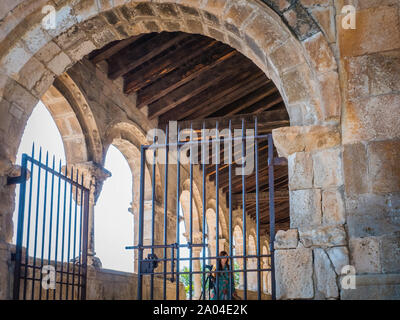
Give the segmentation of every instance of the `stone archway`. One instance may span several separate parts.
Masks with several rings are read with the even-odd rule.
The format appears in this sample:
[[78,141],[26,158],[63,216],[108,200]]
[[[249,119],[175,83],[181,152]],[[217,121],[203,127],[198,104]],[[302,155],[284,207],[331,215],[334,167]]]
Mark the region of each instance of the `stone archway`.
[[[337,126],[340,120],[340,96],[336,62],[325,38],[313,20],[300,5],[275,10],[286,15],[287,25],[273,9],[258,1],[183,1],[178,4],[172,1],[150,2],[129,2],[123,5],[107,5],[93,0],[60,2],[56,9],[57,29],[44,31],[41,26],[43,15],[38,6],[47,2],[41,1],[34,3],[27,0],[32,6],[32,10],[19,16],[5,19],[4,26],[9,29],[1,33],[0,66],[0,95],[2,99],[0,115],[5,119],[1,125],[1,132],[12,132],[15,140],[7,141],[2,134],[0,157],[6,161],[13,161],[17,150],[15,141],[19,141],[25,124],[34,106],[51,85],[55,78],[96,48],[100,48],[112,41],[127,38],[134,35],[156,31],[179,31],[204,34],[228,44],[248,57],[257,65],[275,82],[285,101],[292,125],[309,126],[284,129],[275,131],[274,136],[280,154],[287,157],[291,156],[289,168],[300,167],[313,172],[311,184],[307,173],[291,192],[291,227],[300,229],[302,238],[307,237],[308,228],[322,229],[320,204],[324,201],[340,205],[340,189],[343,184],[341,164],[340,135]],[[304,295],[295,290],[287,293],[284,285],[282,298],[301,298],[314,296],[313,281],[310,276],[306,285],[311,289]],[[305,259],[310,268],[312,249],[299,248],[297,253]],[[340,232],[341,238],[334,245],[343,245],[343,227],[341,222],[325,232]],[[285,265],[289,265],[290,254],[284,246],[281,252]],[[302,217],[299,213],[305,206],[307,215]],[[289,271],[283,268],[281,281]],[[327,245],[318,240],[313,246]],[[327,215],[332,206],[326,206]],[[13,112],[15,107],[22,112]]]

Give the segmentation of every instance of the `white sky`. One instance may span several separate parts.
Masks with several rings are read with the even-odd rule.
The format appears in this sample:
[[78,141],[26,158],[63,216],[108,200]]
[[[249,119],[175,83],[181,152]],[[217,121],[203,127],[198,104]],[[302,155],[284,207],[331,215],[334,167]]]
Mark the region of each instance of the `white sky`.
[[[100,258],[103,268],[129,272],[133,272],[133,250],[125,250],[125,246],[133,245],[134,234],[133,217],[128,211],[132,198],[132,183],[131,172],[127,162],[121,153],[113,146],[109,146],[104,167],[112,173],[112,177],[105,181],[95,208],[95,246],[96,256]],[[35,142],[36,154],[35,158],[38,158],[38,150],[41,145],[44,152],[48,151],[51,159],[54,154],[56,158],[57,169],[60,158],[65,165],[65,155],[61,136],[47,108],[40,102],[33,112],[28,121],[20,146],[17,157],[17,163],[20,164],[23,153],[31,154],[32,143]],[[180,243],[186,243],[186,239],[182,235],[185,229],[183,221],[180,225],[181,234]],[[16,232],[18,203],[14,215],[14,244]],[[181,257],[188,257],[188,249],[181,249]],[[181,262],[181,268],[189,263]],[[18,187],[17,189],[17,202],[18,200]],[[35,191],[33,194],[35,199]]]

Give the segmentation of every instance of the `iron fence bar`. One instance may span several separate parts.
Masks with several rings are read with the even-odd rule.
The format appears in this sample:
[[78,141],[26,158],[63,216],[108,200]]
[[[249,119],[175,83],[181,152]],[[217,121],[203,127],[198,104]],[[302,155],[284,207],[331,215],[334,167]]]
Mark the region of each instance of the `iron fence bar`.
[[[179,247],[180,239],[180,153],[179,144],[177,147],[177,198],[176,219],[176,242]],[[179,257],[180,255],[179,248],[178,246],[177,253],[177,261],[176,266],[177,264],[177,271],[176,292],[176,300],[179,300],[179,285],[180,281],[179,274]],[[180,133],[180,127],[178,126],[177,135],[179,141]]]
[[[206,243],[206,236],[205,232],[206,224],[206,165],[204,159],[202,158],[202,212],[202,239],[203,243]],[[206,248],[204,247],[202,251],[202,256],[203,260],[202,271],[203,271],[202,276],[202,286],[203,300],[205,300],[205,272],[204,274],[205,268],[205,262]],[[203,122],[203,126],[202,137],[203,141],[205,138],[205,122]],[[202,157],[205,155],[205,144],[201,145],[202,149]]]
[[[215,256],[207,257],[207,259],[211,260],[222,259],[220,258],[238,259],[249,258],[247,259],[256,258],[259,256],[258,255],[245,255],[247,256],[241,255],[234,255],[232,256]],[[171,261],[171,258],[158,258],[156,259],[151,259],[154,261]],[[174,245],[168,245],[167,248],[169,248],[173,249],[177,248],[176,244],[172,244]],[[264,255],[260,255],[259,258],[267,257],[271,258],[271,254],[266,254]],[[193,257],[192,260],[201,260],[204,258],[200,257]],[[181,262],[182,261],[190,260],[190,258],[180,258]],[[144,259],[139,261],[142,261],[140,262],[149,261],[145,259]],[[181,245],[180,245],[180,247],[186,247]],[[155,248],[157,248],[156,245]],[[145,248],[147,247],[142,247]]]
[[[42,237],[41,256],[41,268],[43,268],[43,257],[44,253],[45,235],[46,218],[47,198],[47,190],[48,176],[48,172],[46,169],[45,174],[45,178],[44,197],[43,213],[42,232]],[[42,292],[42,285],[40,285],[39,288],[39,300],[41,300]],[[46,152],[46,167],[48,167],[48,152]],[[42,272],[40,272],[40,280],[42,280]]]
[[[193,151],[191,147],[190,152],[190,156],[189,160],[190,166],[190,203],[189,207],[190,215],[190,222],[189,231],[190,235],[189,238],[190,243],[193,243],[193,208],[192,204],[193,200],[193,165],[192,163]],[[189,269],[190,273],[189,280],[189,297],[191,301],[192,299],[192,268],[192,262],[193,252],[192,247],[189,247],[190,253],[190,258]],[[193,139],[193,134],[192,125],[191,127],[190,138],[191,142]]]
[[[248,272],[269,271],[273,270],[270,268],[266,268],[262,269],[246,269],[230,270],[223,270],[217,271],[215,270],[211,272],[205,271],[207,272],[201,271],[193,271],[192,274],[213,273],[228,273],[232,274],[237,273],[241,273],[246,271]],[[154,272],[153,275],[162,275],[165,273],[161,272]],[[188,271],[180,271],[180,274],[190,274],[190,272]],[[167,272],[167,274],[171,274],[173,275],[177,272]],[[143,276],[149,276],[152,274],[143,274]]]
[[[164,195],[164,245],[167,245],[167,225],[168,221],[167,217],[168,213],[168,159],[168,154],[169,150],[168,143],[168,125],[166,125],[166,129],[165,144],[166,144],[165,151],[165,174]],[[163,291],[163,298],[165,301],[166,297],[166,278],[167,262],[165,262],[164,265]],[[164,251],[164,257],[168,256],[167,255],[167,249],[165,246]]]
[[[256,183],[256,227],[257,249],[257,269],[261,269],[260,262],[260,233],[259,226],[260,228],[259,203],[259,173],[258,168],[259,170],[258,155],[258,140],[255,140],[255,171],[256,177],[255,175]],[[258,300],[261,300],[261,276],[260,272],[257,272],[257,288]],[[258,121],[256,116],[255,118],[255,136],[259,135],[258,134]]]
[[[245,146],[246,142],[244,137],[245,135],[245,123],[243,118],[242,121],[242,133],[241,137],[242,141],[242,192],[242,205],[243,233],[243,252],[245,257],[246,255],[246,233],[247,235],[246,228],[246,196],[245,198],[246,190],[245,177],[244,173],[245,159]],[[245,272],[243,273],[244,287],[244,300],[247,300],[247,273]],[[247,268],[247,259],[243,257],[243,269],[246,270]]]
[[83,187],[71,178],[70,178],[62,173],[45,166],[45,164],[41,163],[40,160],[37,160],[32,157],[28,156],[27,157],[28,161],[32,162],[35,165],[44,170],[49,172],[49,173],[53,174],[58,177],[59,177],[63,180],[65,180],[70,184],[71,184],[76,187],[80,188],[84,188]]
[[270,243],[271,265],[271,283],[272,299],[275,300],[276,298],[275,275],[274,251],[275,229],[275,215],[274,192],[274,164],[273,141],[271,133],[268,137],[268,159],[269,191],[269,199],[270,229]]
[[[54,196],[54,176],[52,173],[51,184],[51,195],[50,208],[49,227],[49,237],[48,256],[48,263],[50,263],[51,259],[51,253],[52,233],[53,212]],[[55,168],[55,158],[53,155],[52,167],[53,171]],[[49,290],[47,290],[46,295],[46,300],[49,300]]]
[[[79,273],[78,282],[78,299],[79,301],[82,297],[81,278],[82,274],[81,273],[82,255],[84,248],[83,250],[82,243],[83,223],[83,209],[84,205],[83,200],[84,192],[85,191],[81,190],[80,202],[80,206],[79,231],[79,260],[78,275]],[[81,184],[83,187],[83,183],[84,177],[82,172],[81,179]]]
[[175,273],[174,268],[175,268],[174,261],[175,261],[174,254],[174,247],[171,247],[171,260],[170,258],[171,264],[171,272],[167,272],[167,274],[172,274],[171,281],[172,282],[174,281],[174,277]]
[[[152,257],[154,257],[154,238],[155,208],[155,186],[156,166],[156,153],[157,149],[154,149],[153,152],[152,176],[152,212],[151,233],[151,242],[152,246],[151,251]],[[152,274],[151,278],[150,289],[150,299],[153,300],[154,294],[153,295],[154,285],[154,277]],[[155,143],[155,138],[154,136],[153,143]]]
[[[61,176],[58,176],[58,192],[57,209],[56,228],[56,234],[55,253],[55,270],[57,273],[57,266],[58,250],[58,246],[59,226],[59,222],[60,206],[60,202],[61,182]],[[53,293],[53,300],[55,300],[57,288],[57,286]],[[59,164],[59,171],[61,174],[62,165],[60,159]]]
[[[170,147],[174,146],[175,147],[186,145],[197,144],[209,144],[209,140],[196,140],[192,141],[180,141],[173,143],[169,143],[168,146]],[[153,144],[151,145],[142,145],[142,147],[146,149],[163,148],[167,145],[165,144]],[[253,139],[268,139],[268,133],[267,135],[262,135],[256,136],[252,135],[246,137],[250,140]],[[236,140],[240,141],[244,139],[241,137],[232,137],[232,141],[236,141]],[[213,139],[214,142],[222,143],[225,140],[219,139]]]
[[[83,189],[85,201],[84,202],[84,207],[83,228],[83,249],[82,266],[84,274],[83,278],[82,279],[82,293],[81,300],[86,300],[87,278],[87,263],[88,241],[88,231],[89,225],[88,221],[89,217],[89,207],[90,189]],[[84,184],[83,177],[82,179],[82,185]]]
[[[215,143],[215,149],[216,147],[215,153],[216,157],[215,161],[216,161],[215,167],[216,173],[215,177],[216,191],[216,255],[218,256],[220,255],[219,246],[219,143]],[[216,276],[216,284],[215,288],[216,296],[216,300],[219,300],[219,273],[217,273]],[[218,131],[218,121],[216,121],[216,140],[220,139],[219,138]],[[220,264],[220,260],[216,259],[216,270],[219,271]]]
[[[231,141],[232,135],[232,129],[231,120],[229,120],[229,145],[228,154],[229,160],[228,164],[229,176],[229,227],[229,255],[232,256],[233,254],[233,247],[232,226],[232,164],[232,139]],[[232,284],[234,284],[234,280],[230,275],[229,280],[229,298],[231,301],[233,292],[232,291]],[[234,261],[231,257],[230,260],[230,268],[234,270]]]
[[24,178],[21,184],[20,189],[19,199],[18,220],[17,230],[16,253],[16,257],[14,277],[13,293],[13,297],[15,300],[19,299],[20,293],[20,280],[21,270],[22,248],[23,237],[24,219],[24,208],[26,192],[26,187],[27,165],[27,158],[25,154],[22,157],[21,174]]
[[[161,248],[172,248],[170,247],[176,248],[177,246],[177,244],[175,243],[174,244],[158,245],[150,246],[152,245],[133,246],[126,246],[125,249],[127,250],[138,249],[142,249]],[[186,244],[179,244],[179,247],[189,247],[187,248],[194,247],[203,247],[207,245],[201,244],[194,244],[188,243]]]
[[[34,244],[33,264],[35,267],[36,263],[36,259],[37,243],[37,233],[39,214],[39,210],[40,190],[40,177],[41,167],[39,167],[38,174],[37,194],[36,211],[35,225]],[[35,285],[34,287],[35,282],[33,282],[32,285],[31,296],[31,300],[34,300],[34,291]],[[41,162],[41,157],[42,151],[40,147],[39,156],[39,162]],[[34,269],[33,272],[33,277],[35,280],[36,275]]]
[[[62,230],[61,249],[61,271],[63,272],[64,266],[64,251],[65,231],[65,224],[66,208],[67,188],[67,180],[64,180],[64,188],[63,207],[63,211],[62,226]],[[60,300],[62,300],[62,286],[64,278],[63,274],[62,272],[61,276],[60,293]],[[65,167],[65,171],[67,174],[68,170],[67,164]]]
[[[30,230],[31,220],[32,198],[33,185],[34,169],[34,165],[32,161],[31,163],[30,185],[29,194],[28,214],[27,229],[26,245],[25,258],[25,263],[27,264],[29,260],[29,248]],[[24,281],[23,300],[26,300],[27,282],[25,279]],[[23,162],[24,164],[24,157],[27,164],[28,160],[28,157],[25,153],[23,156]],[[35,147],[33,143],[32,148],[32,158],[34,155]],[[28,271],[26,267],[24,273],[25,277],[27,277],[27,273]],[[20,223],[24,224],[24,220]],[[22,206],[22,204],[20,201],[20,206]],[[19,280],[16,282],[19,283]],[[22,203],[25,204],[25,202]],[[24,210],[24,208],[21,209]],[[23,165],[21,166],[24,167]],[[19,224],[19,219],[18,222]]]
[[[143,246],[143,234],[144,226],[143,228],[144,218],[144,189],[145,185],[144,174],[145,164],[146,166],[145,159],[145,149],[142,145],[141,150],[141,160],[140,183],[140,192],[139,215],[139,246]],[[137,297],[138,295],[138,300],[142,300],[142,282],[141,263],[138,263],[138,290]],[[143,260],[143,249],[139,249],[138,260]]]
[[[74,227],[73,246],[73,258],[75,262],[76,256],[76,238],[77,240],[76,233],[77,214],[78,194],[78,188],[75,188],[75,204],[74,223]],[[72,287],[72,300],[74,300],[75,279],[75,263],[74,262],[73,267],[72,280],[73,278]],[[79,170],[76,170],[76,181],[79,182]]]
[[[70,184],[70,188],[69,197],[70,198],[69,203],[69,207],[68,226],[68,231],[67,260],[67,277],[66,296],[66,300],[69,300],[69,279],[70,271],[69,273],[70,265],[70,257],[71,233],[71,229],[72,209],[72,197],[73,193],[72,188],[72,184]],[[73,175],[74,169],[72,166],[71,171],[71,179],[73,179]]]

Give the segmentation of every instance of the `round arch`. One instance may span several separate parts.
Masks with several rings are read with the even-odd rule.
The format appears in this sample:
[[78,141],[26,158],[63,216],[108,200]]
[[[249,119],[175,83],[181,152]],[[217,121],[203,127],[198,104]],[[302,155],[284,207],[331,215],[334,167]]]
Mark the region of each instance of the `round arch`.
[[[100,48],[113,41],[144,33],[166,31],[178,31],[201,34],[214,38],[227,44],[241,52],[255,63],[273,80],[280,91],[285,102],[292,124],[300,125],[339,122],[339,84],[336,61],[326,40],[318,26],[307,13],[304,28],[297,28],[285,24],[281,17],[267,5],[255,0],[237,2],[232,0],[209,1],[204,4],[200,1],[158,1],[157,3],[145,1],[129,1],[125,4],[99,5],[97,1],[83,1],[68,0],[61,2],[56,8],[56,29],[43,30],[41,21],[44,17],[39,6],[29,15],[22,18],[19,25],[11,29],[1,42],[0,61],[2,96],[10,103],[19,101],[28,117],[34,106],[51,84],[55,78],[96,48]],[[329,76],[331,90],[324,90],[323,75]],[[292,10],[301,10],[304,16],[305,9],[300,5]],[[36,69],[35,80],[29,75]],[[332,90],[336,91],[332,102]],[[11,22],[6,19],[4,25]],[[25,0],[24,5],[32,0]],[[323,50],[324,57],[319,56]]]

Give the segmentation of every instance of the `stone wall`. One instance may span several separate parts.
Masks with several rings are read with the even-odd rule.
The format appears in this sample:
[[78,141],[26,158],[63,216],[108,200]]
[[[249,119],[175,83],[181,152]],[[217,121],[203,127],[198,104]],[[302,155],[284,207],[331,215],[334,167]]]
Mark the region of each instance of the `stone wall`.
[[[399,5],[398,0],[368,1],[319,0],[277,1],[190,0],[153,2],[76,0],[53,1],[41,0],[5,0],[0,5],[0,241],[11,242],[15,187],[6,186],[6,177],[12,173],[16,154],[25,125],[35,105],[52,84],[61,80],[74,96],[83,95],[87,101],[76,101],[78,117],[88,148],[87,161],[102,163],[108,145],[117,139],[130,141],[133,146],[139,146],[144,133],[154,125],[135,106],[135,101],[121,94],[119,82],[109,83],[102,72],[80,61],[86,54],[111,42],[142,33],[158,31],[180,31],[203,34],[224,42],[246,55],[273,80],[281,92],[289,113],[292,127],[275,130],[274,135],[275,143],[281,155],[289,159],[291,231],[277,234],[276,258],[278,297],[282,299],[318,299],[398,297],[398,274],[400,270],[400,228],[399,217],[400,189],[399,153],[400,147],[399,86],[400,54]],[[360,285],[355,290],[342,290],[340,280],[341,267],[347,264],[355,266]],[[58,19],[57,30],[46,31],[41,26],[42,6],[49,3],[55,5]],[[343,4],[353,3],[357,9],[357,30],[344,30],[341,26]],[[9,253],[0,247],[0,268],[5,269]],[[62,74],[69,69],[69,76],[79,90],[75,92]],[[171,187],[171,213],[175,210],[177,195]],[[0,288],[7,288],[9,278],[0,276]],[[95,194],[100,194],[102,177],[98,177]],[[136,154],[132,153],[126,156],[135,164]],[[196,172],[197,187],[201,186],[201,176]],[[227,217],[226,204],[222,203],[221,212]],[[162,199],[162,192],[158,192],[158,199]],[[212,187],[208,192],[216,194]]]
[[[385,280],[400,272],[400,171],[398,166],[400,159],[400,119],[399,115],[400,97],[399,85],[400,75],[400,22],[398,1],[358,1],[356,5],[357,9],[357,33],[339,29],[338,42],[341,54],[341,70],[344,99],[342,132],[343,136],[343,165],[345,185],[344,195],[351,264],[355,266],[358,274],[365,274],[360,279],[368,278],[363,287],[353,292],[343,293],[343,298],[356,298],[376,296],[389,297],[391,291],[394,297],[399,297],[398,290],[396,294],[392,287],[396,282],[398,288],[398,279],[389,285]],[[364,287],[370,285],[370,290]]]

